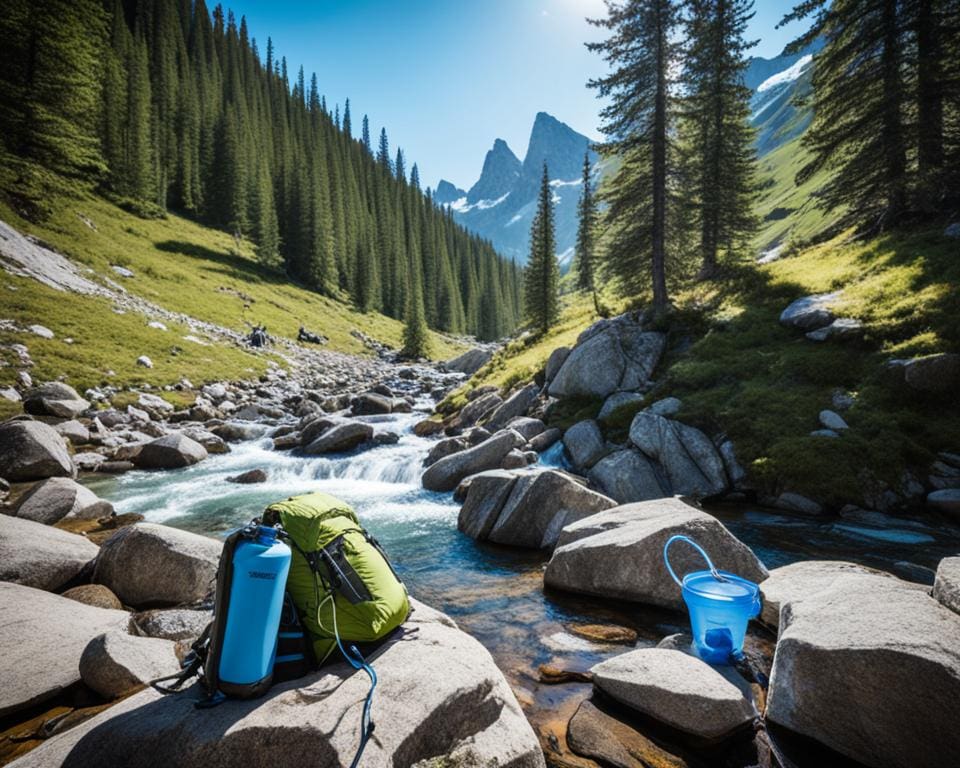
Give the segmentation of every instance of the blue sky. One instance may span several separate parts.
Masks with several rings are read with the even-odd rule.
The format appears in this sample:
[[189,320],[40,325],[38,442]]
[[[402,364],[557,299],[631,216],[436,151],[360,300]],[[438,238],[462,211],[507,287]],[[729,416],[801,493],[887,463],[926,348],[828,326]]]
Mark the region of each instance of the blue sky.
[[[314,71],[330,106],[351,99],[351,112],[358,131],[363,113],[369,114],[372,134],[386,126],[392,149],[402,145],[409,164],[418,162],[424,184],[434,186],[442,177],[466,189],[478,178],[484,157],[495,138],[503,138],[522,160],[536,112],[546,111],[592,138],[598,138],[598,101],[586,81],[605,72],[602,60],[585,49],[583,42],[600,38],[603,32],[587,24],[584,18],[604,15],[603,0],[359,0],[295,2],[272,0],[223,0],[238,16],[246,16],[250,31],[264,54],[268,35],[272,38],[278,55],[286,55],[292,76],[302,63],[308,76]],[[775,24],[792,2],[759,1],[750,35],[761,42],[752,53],[767,57],[776,56],[797,30],[774,30]]]

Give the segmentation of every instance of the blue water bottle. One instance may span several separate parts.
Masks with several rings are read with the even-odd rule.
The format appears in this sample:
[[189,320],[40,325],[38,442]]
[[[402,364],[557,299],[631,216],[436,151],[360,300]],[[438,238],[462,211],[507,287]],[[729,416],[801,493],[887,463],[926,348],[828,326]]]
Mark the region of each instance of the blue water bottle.
[[232,575],[226,620],[218,666],[219,689],[225,694],[245,698],[263,693],[269,687],[274,663],[285,588],[291,560],[290,548],[278,539],[276,528],[257,525],[255,536],[241,538],[234,551],[232,561]]

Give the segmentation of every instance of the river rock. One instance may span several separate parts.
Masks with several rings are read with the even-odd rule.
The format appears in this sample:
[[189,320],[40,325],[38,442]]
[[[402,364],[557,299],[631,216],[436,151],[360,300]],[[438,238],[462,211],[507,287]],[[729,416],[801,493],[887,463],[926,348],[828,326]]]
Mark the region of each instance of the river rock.
[[414,425],[413,431],[415,435],[422,437],[426,437],[438,434],[442,432],[444,428],[443,422],[435,419],[428,418],[421,421]]
[[535,383],[531,383],[515,392],[511,395],[488,416],[484,420],[484,424],[488,429],[493,430],[504,428],[509,422],[518,417],[525,415],[536,400],[539,393],[539,388]]
[[904,378],[907,385],[916,390],[935,393],[942,393],[957,392],[960,388],[960,353],[942,353],[907,360],[904,366]]
[[348,421],[336,425],[324,432],[307,446],[304,450],[307,455],[312,455],[350,451],[373,438],[374,428],[369,424],[356,421]]
[[129,625],[129,613],[92,607],[45,591],[7,582],[0,582],[0,643],[5,650],[0,656],[0,717],[28,708],[53,697],[80,680],[78,668],[80,656],[90,639],[108,630],[125,631]]
[[175,641],[180,640],[194,640],[198,638],[213,617],[212,611],[186,608],[174,608],[170,609],[154,609],[137,614],[134,618],[134,622],[144,635],[148,637]]
[[331,428],[342,423],[346,423],[344,419],[336,416],[331,416],[319,415],[321,416],[311,417],[301,422],[301,428],[300,433],[302,445],[307,446]]
[[864,578],[872,579],[881,578],[897,579],[890,574],[856,564],[842,561],[801,561],[771,570],[768,578],[760,584],[763,603],[760,618],[761,622],[773,628],[778,628],[781,606],[787,603],[799,601],[807,596],[831,589],[845,580]]
[[562,436],[561,430],[557,428],[549,428],[533,438],[529,442],[529,448],[539,453],[542,453],[554,445]]
[[202,599],[210,592],[216,572],[222,544],[211,538],[153,523],[138,523],[121,529],[103,543],[93,574],[93,581],[108,586],[125,604],[137,607],[180,604]]
[[824,511],[823,506],[814,500],[794,492],[783,492],[775,500],[774,505],[776,508],[791,512],[814,516],[821,515]]
[[544,372],[545,381],[548,384],[553,380],[568,356],[570,352],[570,347],[563,346],[554,349],[550,354],[545,365]]
[[439,491],[452,491],[461,480],[470,475],[487,470],[498,468],[504,457],[514,448],[521,447],[525,441],[521,435],[511,430],[502,430],[480,444],[441,459],[426,469],[421,480],[423,487],[428,490]]
[[615,392],[606,398],[596,419],[603,423],[607,423],[613,418],[623,412],[630,412],[630,418],[639,409],[645,398],[642,394],[631,392]]
[[960,755],[960,729],[956,728],[960,685],[960,618],[916,586],[893,578],[856,576],[838,579],[834,586],[783,604],[767,703],[767,719],[820,742],[847,757],[874,768],[931,767],[953,762],[945,757]]
[[668,752],[634,728],[601,710],[590,700],[583,700],[567,726],[567,742],[575,753],[599,761],[601,765],[609,765],[618,768],[647,768],[652,765],[658,768],[688,768],[688,762]]
[[368,392],[360,395],[354,399],[351,408],[351,412],[355,415],[365,415],[388,414],[392,412],[393,408],[393,401],[391,397],[372,392]]
[[[520,473],[500,509],[491,509],[490,516],[497,515],[489,530],[488,539],[499,544],[544,549],[552,549],[562,528],[567,524],[615,506],[614,501],[579,484],[564,473],[553,470]],[[471,486],[468,496],[481,491]]]
[[960,489],[944,489],[929,493],[926,498],[926,504],[931,507],[949,516],[960,522]]
[[665,648],[644,648],[625,653],[600,663],[591,669],[595,686],[624,705],[677,729],[708,741],[716,741],[752,723],[756,715],[752,702],[744,696],[743,690],[699,658],[679,651]]
[[[108,764],[133,768],[173,765],[183,768],[244,765],[291,766],[295,765],[348,766],[358,744],[359,704],[367,694],[368,680],[343,662],[330,664],[303,678],[274,686],[264,698],[246,701],[233,700],[220,707],[195,709],[196,691],[166,697],[148,688],[76,727],[48,740],[22,758],[18,768],[102,768]],[[379,728],[365,748],[363,766],[509,766],[513,768],[544,768],[544,758],[537,739],[507,683],[486,649],[443,615],[413,601],[415,606],[402,634],[386,642],[374,661],[379,680],[370,715]],[[264,734],[279,734],[280,742]]]
[[74,477],[76,472],[65,445],[63,439],[52,427],[37,421],[15,420],[0,424],[0,477],[13,482],[40,480],[50,477]]
[[262,425],[247,422],[235,421],[231,421],[215,426],[211,431],[223,440],[229,442],[239,442],[254,439],[260,437],[263,433],[263,429]]
[[[680,589],[669,575],[663,561],[663,548],[667,539],[676,534],[689,535],[708,552],[717,568],[731,572],[755,582],[761,582],[768,574],[763,564],[749,548],[737,539],[715,518],[675,498],[666,498],[615,507],[566,526],[561,533],[557,546],[547,566],[544,581],[547,586],[570,591],[684,610]],[[705,565],[696,551],[680,542],[670,550],[672,567],[679,574],[705,569]]]
[[473,348],[450,360],[446,361],[442,364],[443,369],[447,371],[462,373],[468,375],[472,375],[490,360],[492,356],[492,352],[488,349],[478,348]]
[[830,325],[834,320],[834,316],[828,307],[839,298],[840,292],[824,293],[800,298],[791,303],[781,314],[779,320],[779,324],[807,332]]
[[507,470],[523,468],[527,466],[528,462],[526,454],[517,449],[513,449],[505,456],[501,462],[501,468]]
[[228,453],[232,450],[225,440],[219,436],[201,427],[186,427],[181,431],[184,435],[198,443],[206,449],[209,454],[223,454]]
[[69,420],[54,424],[53,427],[58,434],[65,438],[74,446],[84,445],[90,442],[91,437],[88,428],[76,420]]
[[596,421],[589,419],[577,423],[570,427],[563,435],[563,442],[575,471],[584,472],[589,469],[606,454],[608,450],[599,426]]
[[468,448],[470,445],[470,441],[463,437],[453,437],[442,439],[435,443],[424,460],[424,466],[430,466],[441,459]]
[[140,393],[138,400],[138,406],[151,416],[151,417],[161,419],[174,412],[174,406],[160,396],[149,393]]
[[942,604],[956,613],[960,615],[960,556],[943,558],[938,565],[932,594],[934,598]]
[[238,475],[232,476],[227,478],[227,482],[238,484],[257,484],[266,482],[268,478],[267,473],[262,469],[252,469]]
[[489,392],[469,402],[460,412],[460,422],[464,427],[472,425],[494,411],[498,407],[503,403],[503,399],[495,392]]
[[617,390],[634,391],[645,387],[661,357],[665,344],[665,334],[645,330],[637,313],[628,313],[615,318],[600,320],[581,334],[577,342],[550,383],[548,391],[551,396],[561,398],[575,397],[594,398],[605,398]]
[[723,460],[713,442],[701,431],[677,421],[671,420],[648,411],[642,411],[635,416],[629,432],[631,442],[647,457],[658,464],[660,477],[665,478],[669,493],[697,497],[716,495],[727,489],[729,485]]
[[122,604],[115,594],[105,586],[97,584],[83,584],[70,588],[62,593],[63,597],[91,606],[109,609],[122,610]]
[[542,420],[536,418],[526,417],[517,417],[509,422],[507,428],[512,429],[522,435],[528,443],[535,437],[545,431],[546,427]]
[[14,508],[14,514],[18,517],[37,522],[51,525],[65,518],[98,518],[110,513],[110,506],[104,507],[94,493],[70,478],[54,477],[43,481],[35,485],[20,497]]
[[180,665],[175,652],[175,643],[169,640],[133,636],[124,632],[114,630],[98,635],[88,643],[79,660],[79,673],[84,684],[107,699],[115,698],[151,680],[178,672]]
[[157,438],[143,445],[134,460],[135,465],[142,469],[169,469],[185,467],[195,464],[207,458],[208,454],[206,449],[198,443],[185,435],[179,433],[175,433],[163,437]]
[[48,416],[54,416],[66,419],[72,419],[90,408],[90,402],[84,399],[70,386],[61,382],[48,382],[28,391],[23,398],[23,407],[25,412],[35,415]]
[[660,477],[654,465],[639,451],[632,449],[616,451],[597,462],[587,475],[591,484],[609,497],[621,504],[657,499],[670,495],[666,487],[665,478]]
[[98,547],[82,536],[25,519],[0,514],[0,580],[51,591],[60,588],[78,575],[98,554]]
[[484,540],[488,538],[490,530],[496,522],[500,511],[510,494],[518,477],[518,473],[501,469],[496,469],[478,473],[472,476],[468,485],[458,519],[458,529],[476,540]]

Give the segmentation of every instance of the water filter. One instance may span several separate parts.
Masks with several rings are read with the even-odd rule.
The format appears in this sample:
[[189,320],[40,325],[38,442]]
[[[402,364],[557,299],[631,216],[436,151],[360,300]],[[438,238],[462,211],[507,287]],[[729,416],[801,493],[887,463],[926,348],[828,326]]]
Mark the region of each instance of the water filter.
[[219,658],[218,676],[220,690],[229,695],[247,696],[252,688],[266,688],[271,678],[277,646],[277,635],[281,617],[285,588],[291,560],[291,549],[278,538],[276,529],[258,525],[255,536],[242,538],[234,550],[232,561],[232,575],[226,620]]

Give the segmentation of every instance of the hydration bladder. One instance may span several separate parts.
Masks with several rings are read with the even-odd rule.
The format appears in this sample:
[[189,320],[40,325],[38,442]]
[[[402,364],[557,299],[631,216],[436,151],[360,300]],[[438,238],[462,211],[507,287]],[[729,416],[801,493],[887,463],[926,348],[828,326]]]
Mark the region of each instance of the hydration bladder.
[[[700,658],[709,663],[724,664],[741,655],[748,621],[760,614],[761,602],[758,585],[734,574],[717,570],[703,548],[688,536],[674,535],[665,542],[663,553],[666,567],[674,581],[681,587],[682,596],[689,613],[695,648]],[[676,541],[682,541],[696,549],[706,562],[708,569],[687,573],[681,580],[671,567],[668,550]]]

